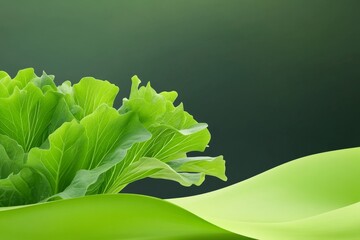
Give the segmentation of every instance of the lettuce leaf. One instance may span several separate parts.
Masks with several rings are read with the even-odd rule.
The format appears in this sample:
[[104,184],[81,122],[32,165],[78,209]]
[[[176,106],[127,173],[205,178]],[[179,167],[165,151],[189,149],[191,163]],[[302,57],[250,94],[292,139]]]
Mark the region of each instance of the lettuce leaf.
[[25,158],[23,149],[16,141],[5,135],[0,135],[0,179],[5,178],[11,174],[14,173],[18,173],[22,167],[23,167]]
[[[181,165],[186,165],[186,160],[191,161],[187,156],[187,152],[200,151],[204,151],[210,140],[210,134],[207,128],[207,124],[199,123],[188,113],[183,109],[183,105],[173,106],[177,96],[177,92],[165,92],[157,93],[148,83],[146,87],[139,87],[141,82],[136,75],[132,79],[132,86],[129,99],[124,99],[122,107],[118,111],[122,113],[131,112],[135,112],[139,115],[139,119],[148,130],[152,136],[148,141],[136,144],[131,148],[123,161],[118,164],[105,174],[105,180],[101,187],[99,188],[100,192],[115,193],[121,191],[128,183],[148,177],[166,179],[176,181],[185,186],[196,185],[200,185],[204,180],[207,169],[185,167],[181,168]],[[226,180],[225,171],[225,162],[222,157],[212,158],[204,157],[206,158],[199,158],[197,162],[203,162],[211,174],[210,175]],[[170,164],[173,160],[177,160],[177,164]],[[179,171],[173,168],[174,165]],[[217,170],[212,172],[213,168]],[[178,160],[181,157],[182,161]]]
[[25,204],[104,193],[117,193],[130,183],[146,177],[166,179],[176,181],[185,186],[199,185],[204,181],[205,175],[214,176],[226,181],[225,170],[225,162],[222,157],[187,157],[188,152],[204,151],[210,140],[210,134],[205,123],[199,123],[188,113],[184,109],[182,104],[174,105],[177,95],[175,91],[158,93],[148,84],[144,87],[140,87],[140,81],[135,75],[132,79],[132,86],[129,99],[125,99],[119,110],[112,107],[119,88],[110,82],[88,77],[83,78],[73,86],[69,80],[56,87],[53,75],[48,75],[44,72],[39,78],[32,68],[20,70],[13,80],[4,70],[0,72],[0,206],[8,206]]

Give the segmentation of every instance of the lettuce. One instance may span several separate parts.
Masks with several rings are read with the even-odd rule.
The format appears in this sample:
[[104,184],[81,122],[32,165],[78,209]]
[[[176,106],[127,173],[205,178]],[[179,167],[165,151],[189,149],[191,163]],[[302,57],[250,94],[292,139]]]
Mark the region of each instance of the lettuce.
[[13,79],[6,72],[0,71],[0,206],[12,206],[105,193],[117,193],[130,183],[147,177],[172,180],[186,186],[202,184],[207,174],[226,181],[225,162],[222,156],[214,157],[187,157],[188,152],[201,152],[205,150],[210,140],[210,134],[206,124],[197,122],[190,114],[185,111],[182,104],[174,105],[177,95],[175,91],[157,93],[149,84],[140,87],[140,81],[135,75],[132,79],[132,85],[129,98],[124,100],[120,109],[114,109],[113,104],[119,88],[110,82],[88,77],[82,78],[76,85],[67,80],[58,87],[54,82],[54,76],[44,73],[39,78],[32,68],[20,70]]

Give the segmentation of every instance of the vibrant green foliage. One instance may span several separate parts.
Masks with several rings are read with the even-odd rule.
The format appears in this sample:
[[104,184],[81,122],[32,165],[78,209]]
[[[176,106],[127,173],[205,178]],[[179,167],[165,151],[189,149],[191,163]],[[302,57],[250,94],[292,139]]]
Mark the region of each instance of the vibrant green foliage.
[[176,92],[165,92],[157,93],[149,84],[145,87],[139,87],[140,81],[135,75],[132,79],[132,86],[129,99],[124,99],[123,104],[118,110],[112,107],[119,88],[111,83],[90,77],[82,78],[79,83],[72,85],[70,81],[66,81],[59,86],[54,83],[54,77],[45,73],[39,78],[32,68],[22,70],[12,79],[6,72],[0,71],[0,206],[10,206],[103,193],[117,193],[130,183],[146,177],[166,179],[176,181],[185,186],[200,185],[204,180],[206,175],[214,176],[226,181],[225,170],[225,162],[222,157],[187,157],[187,153],[195,151],[204,151],[210,140],[210,135],[206,124],[199,123],[188,113],[184,109],[182,104],[175,106]]

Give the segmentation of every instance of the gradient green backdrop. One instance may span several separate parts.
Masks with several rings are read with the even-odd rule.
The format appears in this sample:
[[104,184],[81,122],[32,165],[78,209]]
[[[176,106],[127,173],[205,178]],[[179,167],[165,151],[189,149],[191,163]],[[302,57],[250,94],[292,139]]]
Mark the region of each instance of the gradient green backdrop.
[[122,89],[116,105],[119,106],[122,98],[128,95],[131,75],[137,74],[144,82],[150,81],[157,90],[176,90],[180,93],[179,101],[183,101],[186,109],[200,121],[207,122],[213,137],[207,155],[223,154],[227,160],[228,183],[209,178],[201,187],[184,188],[175,183],[156,180],[146,180],[130,185],[125,191],[164,197],[184,196],[209,191],[235,183],[295,158],[324,151],[350,147],[360,146],[360,13],[360,2],[356,0],[247,0],[143,1],[136,0],[122,1],[0,1],[0,68],[14,75],[18,69],[32,66],[40,75],[42,70],[55,75],[58,83],[64,80],[78,81],[82,76],[89,75],[116,83]]

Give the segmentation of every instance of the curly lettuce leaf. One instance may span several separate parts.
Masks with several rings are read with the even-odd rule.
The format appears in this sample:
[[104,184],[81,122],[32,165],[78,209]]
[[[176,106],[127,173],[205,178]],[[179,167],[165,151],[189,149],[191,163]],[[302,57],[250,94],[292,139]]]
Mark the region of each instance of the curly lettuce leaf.
[[97,108],[103,104],[105,104],[112,107],[116,96],[119,92],[119,88],[113,84],[107,81],[100,80],[90,77],[85,77],[80,80],[80,82],[72,86],[70,81],[66,81],[59,87],[59,91],[63,93],[67,102],[67,103],[75,117],[79,120],[95,111]]
[[[198,164],[203,163],[203,168],[183,168],[179,173],[167,163],[180,158],[187,159],[187,152],[200,151],[204,151],[210,140],[210,134],[207,128],[207,124],[199,123],[188,113],[183,109],[183,105],[173,106],[177,96],[177,92],[167,92],[157,93],[149,84],[145,87],[139,87],[140,81],[135,75],[132,79],[132,86],[129,100],[124,98],[123,106],[118,111],[122,113],[131,112],[137,113],[141,122],[153,136],[148,141],[136,144],[130,149],[124,160],[115,166],[105,174],[104,182],[100,188],[100,192],[114,193],[121,191],[128,183],[148,177],[166,179],[176,181],[185,186],[189,186],[193,184],[200,185],[203,181],[206,174],[211,175],[226,181],[225,172],[225,162],[222,157],[214,158],[218,160],[209,163],[209,158],[198,159]],[[209,170],[215,167],[218,171]]]

